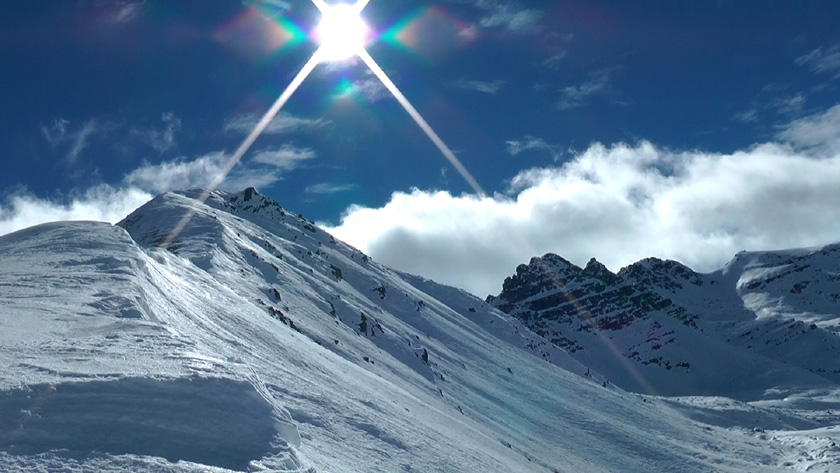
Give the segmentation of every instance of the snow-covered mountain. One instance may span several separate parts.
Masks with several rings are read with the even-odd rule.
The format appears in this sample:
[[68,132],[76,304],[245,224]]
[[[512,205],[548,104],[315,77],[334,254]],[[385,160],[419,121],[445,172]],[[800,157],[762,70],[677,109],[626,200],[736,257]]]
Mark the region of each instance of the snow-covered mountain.
[[[830,379],[792,369],[769,379],[820,386],[824,389],[768,396],[750,404],[721,398],[667,398],[644,396],[619,389],[577,358],[527,328],[524,322],[497,310],[501,297],[491,305],[463,291],[389,269],[250,189],[238,194],[211,192],[203,202],[198,191],[163,194],[115,225],[91,222],[64,222],[42,225],[0,237],[0,471],[105,471],[176,472],[274,471],[285,472],[426,472],[778,471],[790,468],[832,468],[840,458],[838,418],[826,410],[840,404]],[[663,317],[676,317],[687,331],[712,330],[694,313],[678,314],[654,297],[664,286],[648,295]],[[723,334],[731,318],[729,312],[708,322]],[[815,333],[823,333],[834,321],[821,309]],[[747,270],[721,272],[720,283]],[[801,291],[826,291],[813,281]],[[597,277],[609,277],[593,265]]]
[[486,298],[492,305],[524,322],[529,328],[570,352],[578,361],[604,374],[621,387],[639,392],[670,395],[706,394],[754,399],[768,389],[783,386],[835,387],[840,380],[840,244],[807,250],[739,253],[722,270],[702,275],[679,263],[649,258],[624,268],[615,274],[593,259],[582,269],[551,253],[516,268],[516,274],[506,279],[501,294]]

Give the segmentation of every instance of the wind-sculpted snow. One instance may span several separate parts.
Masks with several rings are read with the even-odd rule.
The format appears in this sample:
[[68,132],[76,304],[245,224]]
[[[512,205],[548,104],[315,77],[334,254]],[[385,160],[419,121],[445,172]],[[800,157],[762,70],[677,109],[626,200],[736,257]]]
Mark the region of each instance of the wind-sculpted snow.
[[[622,391],[600,373],[509,316],[465,292],[391,270],[322,231],[311,222],[250,189],[238,194],[211,192],[206,202],[196,200],[201,191],[160,195],[116,226],[87,222],[50,224],[0,238],[0,471],[120,471],[193,473],[209,471],[340,472],[422,472],[778,471],[800,441],[758,439],[745,414],[727,426],[699,424],[681,412],[698,412],[689,402],[667,402]],[[596,263],[579,271],[605,284],[618,278]],[[705,419],[716,419],[713,406],[702,411]],[[762,412],[782,412],[783,406],[763,406]],[[756,408],[742,403],[735,407],[749,413]],[[798,411],[784,415],[808,417]]]
[[193,377],[172,379],[128,378],[110,380],[33,385],[26,388],[0,392],[0,448],[17,455],[32,455],[62,449],[71,457],[85,456],[93,452],[115,455],[130,454],[162,457],[170,461],[182,460],[231,469],[246,470],[251,462],[279,453],[277,445],[290,442],[279,435],[272,404],[246,382],[220,378]]

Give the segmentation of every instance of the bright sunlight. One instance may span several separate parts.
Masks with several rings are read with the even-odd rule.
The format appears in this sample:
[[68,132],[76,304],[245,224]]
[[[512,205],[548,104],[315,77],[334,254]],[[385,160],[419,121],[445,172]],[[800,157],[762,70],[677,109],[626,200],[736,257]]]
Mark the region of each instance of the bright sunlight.
[[316,31],[317,39],[320,44],[320,53],[324,61],[339,61],[348,59],[357,55],[364,49],[368,28],[360,17],[359,12],[355,7],[347,4],[339,4],[330,7],[323,12],[323,17]]

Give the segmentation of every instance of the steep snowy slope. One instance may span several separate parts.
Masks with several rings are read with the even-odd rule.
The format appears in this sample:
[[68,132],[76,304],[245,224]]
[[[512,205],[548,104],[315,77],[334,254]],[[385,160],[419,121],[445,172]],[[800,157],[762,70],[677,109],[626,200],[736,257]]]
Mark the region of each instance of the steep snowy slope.
[[774,317],[778,319],[800,321],[840,333],[840,243],[819,248],[768,252],[740,252],[720,272],[722,276],[735,279],[738,292],[744,300],[746,307],[760,317]]
[[[608,386],[571,357],[480,300],[461,291],[385,268],[250,189],[240,194],[212,193],[205,204],[195,199],[197,192],[161,195],[115,226],[89,222],[47,224],[0,238],[0,471],[326,471],[330,472],[415,471],[581,472],[593,471],[778,471],[806,437],[760,438],[742,423],[705,425],[684,416],[685,404],[648,399]],[[808,446],[833,462],[828,441]],[[820,431],[819,439],[831,439],[834,433]]]
[[577,360],[601,372],[626,389],[654,394],[676,395],[699,394],[732,396],[744,399],[757,399],[769,388],[834,387],[840,380],[840,338],[834,331],[839,311],[837,275],[840,270],[839,245],[806,252],[741,253],[721,271],[702,275],[676,262],[646,259],[613,274],[594,259],[582,269],[551,253],[518,267],[515,275],[507,279],[499,296],[487,298],[496,307],[522,320],[529,328],[570,351]]

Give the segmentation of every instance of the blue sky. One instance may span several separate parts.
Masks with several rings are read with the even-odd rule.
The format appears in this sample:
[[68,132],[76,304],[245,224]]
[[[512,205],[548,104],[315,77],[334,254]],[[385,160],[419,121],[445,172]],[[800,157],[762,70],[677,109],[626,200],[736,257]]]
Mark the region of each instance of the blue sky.
[[[362,14],[376,37],[367,50],[488,193],[478,197],[360,60],[319,65],[220,187],[233,190],[254,186],[289,209],[316,220],[383,262],[464,287],[483,296],[528,257],[553,251],[581,265],[594,256],[614,270],[644,256],[674,258],[706,271],[718,268],[737,250],[817,245],[840,240],[840,216],[835,208],[840,146],[840,5],[832,1],[559,1],[467,0],[417,1],[371,0]],[[321,14],[309,0],[200,1],[196,0],[34,0],[0,4],[0,143],[3,151],[0,178],[0,234],[53,218],[119,219],[150,196],[168,190],[209,184],[248,132],[318,47],[309,37]]]

